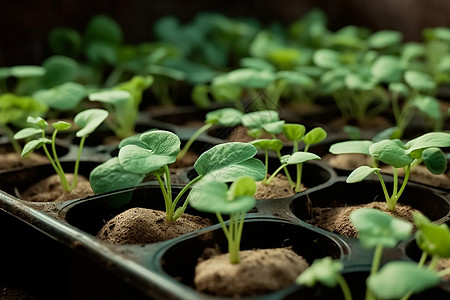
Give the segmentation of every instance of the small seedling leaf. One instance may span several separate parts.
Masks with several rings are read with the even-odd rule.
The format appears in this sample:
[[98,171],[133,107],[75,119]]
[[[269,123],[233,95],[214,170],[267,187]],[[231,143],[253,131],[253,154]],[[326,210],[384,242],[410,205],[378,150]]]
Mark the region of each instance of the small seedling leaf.
[[63,121],[58,121],[54,123],[53,122],[52,127],[56,129],[56,130],[63,131],[67,130],[71,128],[71,124],[67,122]]
[[262,128],[267,132],[273,134],[280,134],[285,123],[284,119],[280,121],[272,122],[264,124],[262,124]]
[[407,153],[411,153],[416,150],[434,147],[442,148],[443,147],[450,147],[450,133],[440,132],[430,132],[416,138],[407,142],[405,145],[408,149],[407,148]]
[[436,83],[431,76],[425,73],[419,71],[411,70],[407,70],[404,74],[404,79],[409,86],[414,90],[427,92],[432,90],[436,88]]
[[405,96],[409,95],[410,91],[408,87],[408,86],[401,82],[393,82],[388,85],[389,92],[390,91],[399,95],[401,95]]
[[48,125],[48,124],[43,118],[39,117],[28,117],[27,120],[27,122],[36,126],[39,128],[45,129]]
[[31,128],[26,128],[19,130],[16,134],[15,132],[14,139],[18,140],[23,139],[24,139],[36,136],[38,134],[42,134],[43,130],[44,129],[38,128],[33,128],[29,127]]
[[257,148],[260,149],[267,150],[278,151],[282,149],[283,148],[283,144],[281,140],[277,139],[258,139],[250,142],[253,145]]
[[86,91],[84,87],[80,84],[72,82],[67,82],[63,84],[47,90],[40,90],[34,93],[33,96],[35,99],[57,110],[64,111],[75,109],[81,101],[86,96]]
[[434,148],[428,148],[422,151],[422,158],[425,165],[428,170],[433,174],[437,175],[442,174],[446,171],[447,165],[447,159],[444,153],[441,149],[432,147]]
[[368,140],[360,140],[358,141],[347,141],[341,142],[331,145],[329,152],[333,154],[360,154],[371,155],[369,151],[370,146],[374,143],[373,142]]
[[367,166],[361,166],[354,170],[353,170],[351,174],[347,177],[346,182],[349,183],[354,183],[359,182],[363,180],[368,176],[376,172],[382,170],[378,168],[374,168]]
[[81,129],[76,132],[76,137],[83,137],[87,136],[93,132],[108,116],[108,111],[101,109],[88,109],[77,114],[74,118],[74,123],[80,127]]
[[367,42],[369,46],[370,47],[376,49],[380,49],[392,46],[401,43],[403,37],[401,33],[397,31],[391,30],[381,30],[374,33],[370,36],[368,38]]
[[400,81],[402,78],[402,72],[403,72],[400,59],[396,56],[389,55],[385,55],[377,58],[373,64],[371,68],[371,73],[375,78],[379,82],[383,82],[387,83]]
[[336,51],[329,49],[319,49],[314,53],[313,58],[314,64],[322,68],[327,69],[334,69],[340,67],[342,64],[340,60],[340,53]]
[[413,216],[416,225],[419,230],[417,231],[416,236],[416,242],[420,249],[431,255],[437,255],[443,258],[450,258],[450,232],[449,228],[445,223],[440,225],[433,224],[427,217],[420,213],[414,213]]
[[236,109],[232,108],[222,108],[224,109],[220,109],[210,112],[209,111],[206,115],[206,123],[209,123],[218,124],[222,126],[231,127],[239,125],[241,123],[241,119],[244,114],[240,111]]
[[372,156],[387,164],[388,164],[396,168],[401,168],[411,164],[414,159],[410,156],[405,146],[400,140],[396,139],[397,140],[383,140],[374,144],[370,146],[369,151]]
[[387,263],[379,272],[370,276],[367,280],[368,286],[374,295],[379,299],[400,299],[409,293],[414,294],[419,293],[440,283],[440,278],[436,272],[423,268],[419,268],[416,263],[403,261],[396,261]]
[[250,177],[248,176],[242,176],[235,180],[231,185],[227,193],[227,198],[229,201],[233,201],[237,198],[243,196],[248,196],[253,197],[253,196],[257,189],[255,181]]
[[398,242],[406,239],[410,236],[413,225],[411,223],[398,219],[388,214],[375,209],[367,208],[362,208],[351,212],[350,217],[353,224],[358,231],[361,244],[366,248],[372,248],[379,245],[386,247],[395,247]]
[[274,122],[279,121],[279,115],[277,111],[271,110],[267,110],[263,111],[259,111],[253,112],[248,113],[243,116],[242,117],[242,124],[249,129],[262,128],[262,125],[265,124]]
[[314,128],[307,133],[305,135],[303,139],[304,143],[308,145],[310,145],[318,143],[322,141],[327,137],[327,133],[324,129],[320,127],[315,127],[317,128]]
[[307,152],[299,151],[294,153],[288,157],[282,157],[283,161],[285,161],[286,164],[290,165],[294,165],[302,163],[307,161],[314,160],[318,160],[322,159],[317,155],[313,153]]
[[338,285],[337,276],[343,268],[343,264],[341,262],[333,260],[331,257],[327,257],[323,258],[314,260],[313,264],[299,275],[295,282],[298,284],[303,284],[309,287],[313,287],[317,282],[331,288],[332,288]]
[[50,139],[46,138],[41,138],[33,140],[32,140],[25,144],[25,145],[22,150],[21,156],[24,157],[28,154],[34,150],[39,148],[43,145],[46,144],[50,144],[52,143]]
[[300,141],[303,137],[305,133],[306,129],[304,125],[298,124],[284,124],[282,129],[284,135],[288,140],[293,141]]
[[132,95],[128,92],[123,90],[106,90],[108,91],[103,91],[90,94],[89,96],[89,100],[92,101],[98,101],[112,104],[113,105],[117,105],[121,103],[123,103],[129,100],[131,96]]
[[10,68],[10,75],[18,78],[39,77],[40,77],[44,75],[46,71],[44,67],[38,66],[30,66],[25,65],[21,66],[14,66]]

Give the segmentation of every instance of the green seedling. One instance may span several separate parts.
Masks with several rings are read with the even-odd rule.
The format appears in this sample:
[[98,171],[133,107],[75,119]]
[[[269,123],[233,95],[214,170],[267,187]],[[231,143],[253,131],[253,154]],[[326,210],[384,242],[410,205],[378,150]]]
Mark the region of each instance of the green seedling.
[[273,151],[277,153],[282,149],[283,145],[281,140],[277,139],[256,139],[258,140],[251,141],[250,144],[254,145],[256,148],[264,151],[264,162],[266,170],[266,174],[264,180],[263,178],[262,183],[269,185],[268,181],[269,159],[269,151]]
[[[349,141],[337,143],[331,146],[329,151],[334,154],[353,153],[366,154],[392,167],[393,173],[393,190],[390,196],[388,192],[383,178],[380,173],[381,169],[376,167],[362,166],[354,170],[347,178],[347,183],[353,183],[361,181],[373,173],[377,174],[382,187],[389,211],[395,211],[396,204],[406,187],[411,170],[417,165],[423,162],[427,169],[433,174],[437,175],[445,172],[447,165],[447,160],[445,155],[440,148],[450,146],[450,134],[442,132],[431,132],[418,137],[403,144],[399,139],[393,140],[386,139],[375,143],[371,141]],[[403,168],[405,173],[401,187],[399,188],[398,168]]]
[[[155,130],[141,134],[139,140],[129,138],[128,143],[121,144],[118,157],[112,158],[92,171],[90,177],[91,186],[96,194],[113,191],[123,187],[134,187],[141,183],[147,174],[153,174],[158,182],[165,200],[166,218],[168,222],[175,222],[185,210],[188,204],[188,199],[178,208],[179,202],[184,194],[195,185],[211,181],[229,182],[242,175],[247,175],[257,180],[263,180],[265,171],[264,166],[259,160],[253,158],[257,151],[255,147],[249,144],[236,142],[217,145],[200,155],[194,165],[198,176],[193,179],[173,198],[172,192],[169,165],[175,162],[180,149],[180,141],[177,135],[170,132],[161,130]],[[120,186],[117,186],[117,178],[121,179]]]
[[[211,213],[215,213],[220,223],[228,242],[229,259],[230,263],[235,264],[240,262],[239,253],[245,214],[254,207],[255,203],[253,196],[256,190],[256,182],[250,177],[244,176],[236,179],[229,188],[226,183],[214,181],[204,184],[194,189],[189,196],[189,201],[192,207],[198,210]],[[222,214],[230,215],[228,227],[225,223]]]
[[239,125],[241,123],[241,119],[243,115],[239,110],[232,108],[224,108],[213,111],[207,113],[205,119],[205,124],[196,131],[188,140],[178,155],[176,159],[181,159],[184,157],[195,140],[204,132],[216,125],[227,127],[231,127]]
[[85,97],[87,92],[84,86],[80,84],[72,82],[67,82],[49,89],[43,89],[33,93],[33,97],[40,102],[46,104],[49,108],[53,109],[58,112],[74,110],[78,107],[80,103]]
[[[56,137],[58,132],[70,129],[71,124],[63,121],[59,121],[52,124],[54,130],[50,140],[45,136],[46,130],[49,126],[47,122],[40,117],[28,117],[27,121],[33,126],[31,127],[25,128],[17,132],[14,136],[15,139],[27,139],[39,136],[26,144],[22,151],[22,158],[34,150],[42,147],[47,157],[60,179],[63,188],[65,192],[70,192],[76,188],[78,180],[78,172],[81,155],[85,140],[108,116],[108,112],[101,109],[88,109],[77,114],[74,118],[74,122],[80,129],[76,132],[76,136],[81,138],[76,159],[73,173],[74,177],[70,185],[67,179],[66,175],[60,163],[56,149]],[[47,147],[48,143],[51,148],[51,153]]]
[[[44,76],[46,72],[45,68],[41,66],[27,65],[19,65],[21,66],[5,67],[0,68],[0,93],[13,93],[19,95],[25,95],[35,89],[35,83],[36,79],[38,80]],[[12,78],[10,77],[18,79],[13,88],[9,87],[7,83],[8,78]]]
[[135,133],[134,129],[139,112],[139,106],[142,100],[142,93],[153,84],[153,77],[149,76],[145,77],[139,76],[135,76],[129,81],[124,83],[118,84],[115,88],[89,94],[89,101],[100,101],[109,112],[111,117],[108,121],[108,124],[118,138],[125,138],[134,135]]
[[15,126],[21,128],[26,124],[26,118],[29,116],[37,117],[47,113],[48,107],[31,97],[25,96],[18,96],[14,94],[7,93],[7,94],[0,94],[0,128],[7,136],[16,153],[21,153],[22,149],[19,143],[14,138],[14,131],[10,126]]
[[242,125],[247,128],[247,134],[252,137],[256,138],[260,138],[264,132],[269,133],[274,139],[276,136],[276,134],[280,134],[282,132],[282,128],[285,123],[285,120],[280,120],[278,112],[273,110],[264,110],[262,111],[257,111],[248,113],[242,116]]

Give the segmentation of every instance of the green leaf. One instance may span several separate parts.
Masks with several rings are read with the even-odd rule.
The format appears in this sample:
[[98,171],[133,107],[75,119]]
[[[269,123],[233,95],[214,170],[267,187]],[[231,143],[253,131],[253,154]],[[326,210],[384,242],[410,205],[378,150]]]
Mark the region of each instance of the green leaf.
[[244,114],[240,111],[236,109],[232,108],[222,108],[224,109],[219,109],[214,111],[208,112],[206,115],[206,123],[209,123],[218,124],[222,126],[231,127],[239,125],[241,123],[241,119]]
[[412,99],[410,100],[411,106],[412,107],[416,108],[420,112],[426,116],[433,119],[434,120],[440,120],[442,117],[442,113],[441,115],[439,100],[434,97],[430,96],[418,95]]
[[275,80],[275,77],[273,73],[268,71],[259,71],[254,69],[245,68],[241,69],[237,69],[225,74],[215,78],[216,84],[230,84],[245,88],[266,88],[268,84],[269,84]]
[[304,136],[303,141],[306,143],[304,144],[310,145],[318,143],[322,141],[327,137],[327,133],[324,129],[320,127],[316,127],[311,130]]
[[371,155],[369,151],[370,146],[374,143],[373,142],[368,140],[361,140],[357,141],[347,141],[336,143],[332,145],[331,146],[329,150],[332,154],[360,154]]
[[40,148],[42,145],[47,144],[51,144],[52,142],[50,139],[46,138],[41,138],[33,140],[32,140],[26,144],[25,145],[22,150],[21,156],[24,157],[31,152],[36,149]]
[[303,137],[305,133],[306,129],[304,125],[298,124],[284,124],[282,129],[284,135],[288,140],[293,141],[300,141]]
[[411,70],[407,70],[404,74],[404,79],[409,86],[414,90],[420,91],[427,92],[434,90],[436,87],[436,83],[431,76],[425,73],[417,71]]
[[371,145],[369,149],[370,154],[374,157],[385,163],[390,165],[396,168],[401,168],[411,164],[414,159],[410,156],[407,148],[400,140],[396,139],[397,140],[383,140],[378,142]]
[[245,195],[234,198],[233,201],[229,201],[227,197],[228,188],[226,184],[222,182],[215,182],[209,182],[193,188],[189,195],[189,202],[191,206],[198,210],[213,213],[218,212],[224,214],[229,214],[241,212],[246,212],[253,208],[255,204],[254,197]]
[[332,288],[337,286],[338,282],[337,278],[339,274],[343,269],[343,265],[340,261],[336,261],[329,257],[325,257],[320,259],[315,259],[312,265],[301,273],[297,278],[296,281],[297,284],[303,284],[309,287],[312,287],[318,282],[328,287]]
[[372,76],[374,76],[376,81],[381,82],[389,83],[399,81],[402,79],[402,73],[403,71],[400,59],[397,56],[385,55],[377,58],[371,67],[371,72]]
[[414,151],[427,148],[435,147],[439,148],[446,147],[450,147],[450,134],[443,132],[430,132],[416,138],[407,142],[405,145],[407,148],[407,153],[411,153]]
[[367,41],[369,47],[376,49],[380,49],[389,47],[395,45],[397,45],[401,43],[403,37],[401,33],[397,31],[389,30],[381,30],[376,32],[369,37]]
[[390,83],[388,86],[389,91],[405,96],[409,95],[410,91],[408,87],[408,86],[403,83],[399,82],[392,82],[394,83]]
[[323,73],[319,80],[319,90],[322,94],[327,95],[342,89],[345,88],[345,78],[351,71],[346,68],[335,68],[337,69],[332,69]]
[[232,201],[236,200],[236,198],[243,196],[248,196],[253,197],[256,191],[257,187],[255,182],[251,177],[247,176],[242,176],[238,178],[231,184],[231,185],[227,193],[227,199],[228,201]]
[[437,148],[426,148],[422,153],[422,158],[425,165],[428,170],[433,174],[437,175],[442,174],[446,171],[447,165],[447,159],[444,153],[441,149]]
[[209,106],[210,100],[208,96],[209,89],[208,85],[202,84],[196,84],[193,88],[191,94],[191,98],[194,103],[197,107],[205,108]]
[[351,73],[345,77],[345,85],[348,89],[358,91],[369,91],[373,89],[375,84],[375,83],[364,77],[361,74]]
[[440,278],[436,272],[423,268],[419,268],[414,262],[398,261],[394,261],[387,264],[377,273],[370,276],[367,280],[367,285],[375,296],[380,299],[399,299],[409,293],[414,294],[419,293],[440,283]]
[[49,35],[49,44],[51,49],[53,53],[67,56],[72,57],[76,57],[80,54],[82,46],[82,39],[80,34],[76,30],[69,28],[53,28]]
[[76,137],[83,137],[87,136],[93,132],[107,117],[109,113],[105,110],[101,109],[88,109],[77,114],[74,118],[74,123],[80,127],[81,129],[76,132]]
[[40,77],[44,75],[46,71],[44,67],[38,66],[30,66],[24,65],[22,66],[15,66],[10,68],[10,75],[19,78],[21,78]]
[[44,129],[48,126],[48,124],[43,118],[39,117],[31,117],[31,116],[27,118],[27,122],[36,126],[39,128]]
[[253,57],[245,57],[240,60],[240,65],[245,68],[251,68],[259,70],[264,70],[272,72],[275,72],[276,70],[275,66],[265,60],[261,58]]
[[242,117],[242,124],[246,127],[250,129],[256,129],[261,128],[265,124],[279,121],[279,115],[277,111],[271,110],[263,110],[265,111],[260,111],[252,112],[248,113],[243,116]]
[[395,247],[398,242],[406,239],[410,236],[413,225],[411,223],[398,219],[388,214],[375,209],[367,208],[361,208],[351,213],[350,218],[353,224],[358,231],[360,241],[364,248],[372,248],[376,246],[391,247],[389,248]]
[[450,232],[449,228],[445,223],[438,225],[432,223],[427,217],[420,213],[413,213],[414,220],[416,225],[419,230],[416,234],[416,241],[420,249],[431,255],[436,255],[443,258],[450,258]]
[[273,134],[280,134],[285,123],[284,119],[280,121],[278,121],[262,124],[262,129],[263,129],[267,132]]
[[31,128],[25,128],[20,130],[14,134],[14,139],[18,140],[23,139],[27,139],[27,138],[36,136],[38,134],[42,134],[43,130],[42,128],[33,128],[29,127]]
[[240,101],[241,96],[243,91],[241,87],[231,84],[219,84],[215,82],[217,81],[213,81],[210,87],[211,89],[211,93],[214,99],[219,102],[227,102]]
[[342,64],[340,60],[340,53],[334,50],[328,49],[320,49],[316,50],[313,56],[313,60],[316,65],[322,68],[327,69],[334,69],[339,68]]
[[318,160],[322,159],[318,155],[308,152],[298,151],[288,156],[284,156],[283,160],[283,164],[285,163],[289,165],[294,165],[302,163],[307,161],[314,160]]
[[80,102],[82,101],[86,94],[86,91],[83,85],[77,83],[71,82],[67,82],[63,84],[47,90],[40,90],[34,93],[33,96],[35,99],[49,106],[50,107],[60,111],[64,111],[71,110],[77,108]]
[[57,55],[47,58],[41,65],[46,69],[46,73],[42,78],[42,84],[47,88],[51,88],[62,84],[67,82],[74,81],[78,73],[78,63],[74,59],[64,56]]
[[315,81],[309,76],[308,75],[293,71],[280,71],[276,73],[275,74],[277,80],[282,80],[290,84],[297,85],[301,86],[303,89],[308,90],[313,89],[316,85]]
[[71,125],[70,123],[63,121],[58,121],[54,123],[52,123],[53,128],[55,128],[57,130],[62,131],[70,129]]
[[136,186],[144,179],[145,175],[127,171],[123,167],[119,162],[119,158],[115,157],[108,160],[102,164],[93,169],[90,174],[89,180],[92,188],[95,194],[98,194]]
[[89,100],[92,101],[98,101],[106,103],[109,103],[113,105],[118,105],[122,103],[126,102],[130,99],[131,95],[128,91],[120,90],[105,90],[107,91],[103,91],[89,94]]
[[220,169],[215,169],[210,171],[204,175],[201,182],[221,181],[222,182],[232,182],[237,178],[241,176],[249,176],[256,181],[264,180],[266,169],[263,163],[259,159],[251,158],[241,162],[232,164],[225,166]]
[[117,52],[116,47],[104,42],[91,42],[85,46],[85,54],[89,62],[94,65],[101,65],[99,66],[108,65],[115,65],[117,62]]
[[87,26],[85,34],[85,38],[87,43],[95,42],[99,41],[116,46],[122,43],[123,37],[123,33],[121,28],[119,24],[111,18],[105,15],[95,15],[89,22]]
[[119,160],[124,169],[130,172],[141,174],[147,174],[163,167],[164,166],[175,162],[180,149],[181,142],[177,135],[167,131],[159,130],[154,130],[141,135],[140,139],[146,146],[145,148],[134,145],[127,145],[122,147],[119,152]]
[[283,144],[281,140],[277,139],[258,139],[250,142],[250,144],[254,145],[257,149],[270,150],[275,151],[279,151],[283,148]]
[[377,168],[373,168],[368,166],[361,166],[356,169],[347,177],[346,182],[348,183],[352,183],[359,182],[366,178],[368,176],[381,170],[382,169]]

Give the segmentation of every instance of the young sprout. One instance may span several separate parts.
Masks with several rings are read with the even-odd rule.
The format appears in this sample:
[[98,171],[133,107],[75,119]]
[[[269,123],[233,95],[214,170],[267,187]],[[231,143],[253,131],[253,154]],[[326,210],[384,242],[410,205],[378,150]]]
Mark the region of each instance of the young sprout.
[[[329,150],[332,154],[354,153],[365,154],[386,164],[392,166],[393,172],[393,188],[391,196],[388,192],[383,178],[380,173],[381,169],[376,167],[362,166],[354,170],[347,178],[347,183],[353,183],[361,181],[371,174],[375,173],[378,177],[382,187],[389,211],[395,211],[395,207],[398,200],[406,187],[411,170],[417,165],[423,162],[427,169],[433,174],[437,175],[445,172],[447,164],[447,160],[445,155],[440,148],[446,147],[450,147],[450,134],[442,132],[431,132],[418,137],[403,144],[399,139],[393,140],[386,139],[375,143],[371,141],[349,141],[337,143],[331,146]],[[402,185],[399,189],[398,169],[403,167],[405,174]]]
[[313,264],[299,275],[296,281],[297,284],[301,285],[305,285],[309,287],[313,287],[318,282],[328,287],[333,288],[339,285],[342,291],[345,300],[352,300],[353,298],[350,290],[348,284],[345,279],[340,273],[343,269],[343,265],[341,262],[333,260],[331,257],[325,257],[323,258],[314,260]]
[[139,106],[142,100],[142,93],[153,84],[153,76],[148,76],[144,77],[140,76],[135,76],[130,81],[118,84],[115,88],[92,93],[89,96],[89,100],[102,102],[105,107],[109,112],[111,117],[108,121],[108,124],[117,137],[124,138],[134,135],[135,124],[139,114]]
[[[240,262],[239,253],[245,214],[254,207],[255,203],[253,196],[256,190],[256,183],[251,177],[245,176],[237,178],[231,185],[229,189],[226,183],[215,181],[203,184],[198,187],[194,188],[189,197],[189,201],[192,207],[198,210],[206,212],[215,213],[220,223],[228,242],[229,260],[231,264],[236,264]],[[222,214],[230,215],[228,227],[224,222]]]
[[[274,151],[277,153],[282,149],[283,145],[281,140],[277,139],[258,139],[253,141],[249,143],[253,145],[258,149],[260,149],[264,151],[265,157],[264,162],[266,170],[266,174],[264,179],[262,181],[263,184],[265,184],[269,185],[268,180],[268,167],[269,150]],[[290,180],[290,183],[292,187],[292,180]]]
[[[179,207],[178,203],[186,192],[199,182],[219,181],[224,182],[229,182],[244,174],[250,176],[256,180],[263,180],[265,171],[264,166],[259,160],[253,158],[257,151],[255,147],[249,144],[239,142],[219,144],[200,155],[193,167],[199,175],[190,181],[174,198],[172,194],[169,165],[175,162],[180,149],[180,141],[177,135],[170,132],[161,130],[155,130],[141,134],[139,141],[130,138],[128,143],[121,144],[118,158],[113,158],[94,169],[90,175],[90,182],[95,194],[112,191],[126,187],[133,187],[140,184],[146,174],[154,174],[159,184],[165,201],[166,217],[167,222],[175,222],[185,210],[188,204],[187,200]],[[120,178],[120,186],[117,185],[117,178]]]
[[[407,239],[410,235],[412,230],[412,224],[408,222],[398,219],[376,209],[363,208],[352,212],[350,216],[351,221],[357,230],[359,235],[359,240],[364,248],[375,248],[370,274],[371,277],[377,274],[380,265],[383,249],[385,247],[395,247],[399,241]],[[371,288],[367,288],[365,300],[370,300],[375,299]]]
[[[56,137],[58,132],[61,131],[68,130],[71,126],[69,122],[59,121],[51,125],[54,129],[51,139],[47,138],[45,134],[48,124],[45,120],[40,117],[30,117],[26,120],[34,126],[25,128],[17,132],[14,136],[15,139],[26,139],[38,136],[39,134],[41,136],[28,142],[24,147],[21,154],[22,158],[35,149],[42,147],[47,157],[60,179],[63,188],[65,192],[70,192],[76,188],[78,180],[78,172],[81,155],[85,140],[108,116],[108,112],[101,109],[88,109],[77,114],[74,119],[74,123],[80,128],[76,133],[77,137],[81,138],[73,172],[74,176],[73,180],[70,185],[67,179],[66,175],[60,163],[56,149]],[[48,143],[51,148],[51,153],[47,147]]]
[[207,112],[205,120],[205,124],[194,133],[189,139],[186,143],[182,150],[178,153],[177,159],[182,159],[186,154],[193,143],[201,134],[209,129],[215,125],[218,125],[227,127],[231,127],[236,126],[241,123],[241,119],[243,115],[243,113],[236,109],[232,108],[224,108],[209,112]]

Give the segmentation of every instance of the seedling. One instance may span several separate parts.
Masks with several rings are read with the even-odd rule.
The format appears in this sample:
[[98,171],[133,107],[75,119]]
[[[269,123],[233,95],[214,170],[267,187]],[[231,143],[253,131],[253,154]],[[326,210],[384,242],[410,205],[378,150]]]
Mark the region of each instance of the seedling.
[[[386,164],[392,166],[393,174],[393,190],[390,196],[388,192],[383,178],[380,173],[381,169],[376,167],[361,166],[354,170],[348,177],[346,181],[348,183],[360,182],[368,176],[374,173],[377,174],[382,187],[389,211],[395,211],[395,205],[405,189],[408,181],[411,170],[417,165],[422,162],[431,173],[437,175],[445,172],[447,164],[447,160],[445,155],[440,148],[450,146],[450,134],[442,132],[431,132],[418,137],[403,144],[399,139],[393,140],[386,139],[375,143],[371,141],[349,141],[337,143],[331,146],[329,150],[332,154],[354,153],[365,154]],[[398,168],[403,168],[405,173],[401,187],[399,190]]]
[[[250,177],[244,176],[236,179],[229,188],[225,183],[216,181],[210,182],[193,189],[189,197],[189,201],[192,207],[198,210],[211,213],[215,213],[220,223],[228,242],[229,260],[231,264],[236,264],[240,262],[239,253],[245,214],[255,205],[255,200],[253,196],[256,190],[256,182]],[[222,214],[230,215],[228,227],[225,223]]]
[[181,151],[180,151],[176,159],[182,159],[186,154],[193,143],[201,134],[209,129],[214,126],[217,125],[228,127],[236,126],[241,123],[241,119],[243,115],[243,113],[236,109],[232,108],[225,108],[219,109],[214,111],[208,112],[205,119],[205,124],[196,131],[188,140]]
[[[33,126],[31,127],[25,128],[17,132],[14,136],[15,139],[27,139],[35,137],[39,135],[40,137],[34,139],[28,142],[24,147],[22,151],[22,158],[34,150],[42,147],[47,157],[60,179],[64,191],[68,193],[76,188],[78,180],[78,172],[81,155],[85,140],[108,116],[108,112],[101,109],[89,109],[77,114],[74,118],[74,122],[80,129],[76,132],[76,136],[81,138],[76,159],[73,173],[74,177],[70,185],[67,179],[66,175],[60,163],[56,150],[56,137],[58,132],[61,131],[68,130],[71,126],[69,122],[60,121],[53,123],[52,126],[54,130],[51,139],[47,138],[45,135],[48,124],[45,120],[40,117],[28,117],[27,121]],[[51,153],[47,147],[48,143],[51,148]]]
[[[158,182],[165,200],[166,218],[168,222],[175,222],[185,210],[188,204],[188,199],[178,208],[178,204],[184,194],[194,185],[211,181],[229,182],[242,175],[247,175],[257,180],[263,179],[265,170],[263,164],[253,157],[257,151],[255,147],[249,144],[236,142],[219,144],[200,155],[194,165],[198,175],[187,184],[183,188],[174,198],[172,194],[169,165],[175,162],[180,149],[180,141],[177,135],[170,132],[161,130],[155,130],[141,134],[139,141],[130,138],[128,143],[121,144],[118,158],[112,158],[92,171],[90,177],[91,186],[96,194],[116,190],[122,187],[133,187],[141,183],[146,174],[153,174]],[[121,179],[119,187],[116,182],[117,178]]]
[[21,153],[22,149],[19,143],[14,138],[14,130],[9,126],[14,125],[22,128],[28,116],[32,116],[37,117],[43,114],[47,111],[48,107],[32,98],[25,96],[19,96],[7,93],[0,95],[0,128],[8,137],[16,153]]
[[[256,148],[264,151],[264,162],[266,170],[266,174],[264,180],[263,178],[262,183],[269,185],[268,181],[269,159],[269,150],[274,151],[277,153],[282,149],[283,145],[281,140],[277,139],[256,139],[258,140],[251,141],[250,144],[254,145]],[[292,187],[293,186],[292,181],[292,179],[290,183]]]
[[139,76],[135,76],[129,81],[118,85],[113,89],[111,89],[89,94],[89,101],[101,101],[110,114],[111,119],[106,121],[117,137],[124,138],[134,135],[135,133],[134,129],[139,112],[139,106],[142,100],[142,94],[153,82],[153,77],[149,76],[145,77]]

